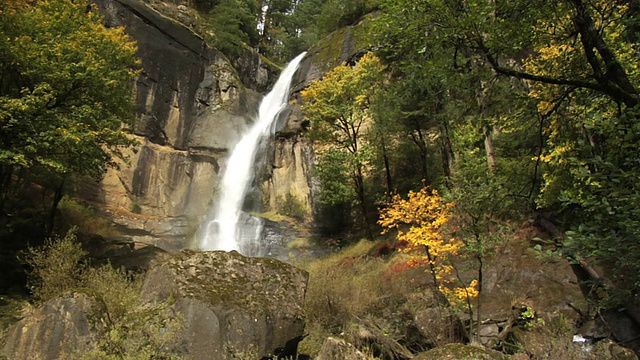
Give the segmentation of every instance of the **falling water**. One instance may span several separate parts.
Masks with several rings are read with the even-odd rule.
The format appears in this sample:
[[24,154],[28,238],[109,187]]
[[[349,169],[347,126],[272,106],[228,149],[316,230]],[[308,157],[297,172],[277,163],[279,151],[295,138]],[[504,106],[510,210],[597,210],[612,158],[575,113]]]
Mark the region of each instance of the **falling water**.
[[287,108],[291,81],[294,74],[300,62],[306,53],[302,53],[289,63],[283,71],[271,91],[262,100],[259,109],[258,117],[255,122],[234,148],[228,160],[226,169],[222,179],[219,198],[202,225],[199,246],[200,250],[223,250],[227,251],[236,250],[246,255],[264,255],[255,250],[259,245],[262,223],[260,219],[251,216],[241,211],[244,200],[253,178],[252,170],[254,166],[256,155],[263,140],[271,135],[274,123],[280,112]]

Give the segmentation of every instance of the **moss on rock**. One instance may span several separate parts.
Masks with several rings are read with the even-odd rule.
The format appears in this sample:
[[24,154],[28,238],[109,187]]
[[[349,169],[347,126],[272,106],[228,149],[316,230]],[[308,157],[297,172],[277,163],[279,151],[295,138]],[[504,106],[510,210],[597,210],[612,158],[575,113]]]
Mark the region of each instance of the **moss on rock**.
[[[197,358],[206,355],[210,358],[223,358],[228,349],[241,349],[248,344],[253,344],[255,350],[263,356],[274,353],[277,348],[287,348],[287,344],[297,343],[303,334],[304,326],[303,306],[308,277],[305,271],[275,259],[246,257],[236,252],[196,252],[186,250],[150,270],[143,287],[143,295],[150,301],[165,301],[171,297],[176,301],[176,310],[184,314],[209,313],[207,320],[200,316],[185,316],[185,341],[190,349],[189,354]],[[200,334],[198,329],[217,329],[214,333]]]
[[450,359],[465,360],[505,360],[510,357],[499,352],[478,347],[456,343],[452,343],[441,346],[420,354],[413,358],[416,360],[446,360]]

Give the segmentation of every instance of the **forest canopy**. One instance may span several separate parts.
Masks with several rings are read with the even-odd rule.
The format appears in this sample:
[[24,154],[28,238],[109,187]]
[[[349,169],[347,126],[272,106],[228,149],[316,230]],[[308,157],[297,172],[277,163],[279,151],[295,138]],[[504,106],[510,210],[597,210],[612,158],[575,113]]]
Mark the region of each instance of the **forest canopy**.
[[[483,255],[500,227],[513,221],[528,220],[554,227],[549,231],[562,234],[550,249],[589,270],[599,266],[606,273],[593,280],[610,290],[605,302],[610,305],[635,299],[640,288],[640,212],[639,102],[638,3],[631,1],[570,0],[560,1],[493,1],[387,0],[377,5],[369,47],[387,69],[375,89],[367,86],[351,97],[371,100],[350,119],[359,119],[376,145],[367,155],[359,192],[351,190],[351,199],[341,199],[343,204],[354,204],[353,210],[364,220],[374,218],[367,211],[386,204],[390,190],[402,194],[421,189],[425,184],[437,188],[448,201],[458,204],[451,212],[457,214],[458,236],[480,246]],[[312,111],[308,113],[311,130],[324,122]],[[310,107],[321,101],[308,91]],[[318,82],[327,87],[334,77],[328,76]],[[341,106],[359,104],[347,99]],[[327,140],[315,139],[322,145]]]

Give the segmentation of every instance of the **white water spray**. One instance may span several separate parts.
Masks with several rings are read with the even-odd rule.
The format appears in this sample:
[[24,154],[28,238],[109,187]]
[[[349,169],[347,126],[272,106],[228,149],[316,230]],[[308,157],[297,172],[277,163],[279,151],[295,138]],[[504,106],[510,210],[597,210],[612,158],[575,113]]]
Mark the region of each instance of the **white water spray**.
[[219,198],[202,225],[200,233],[199,250],[222,250],[229,251],[236,250],[246,255],[264,255],[256,253],[255,249],[259,244],[262,227],[261,220],[243,213],[242,208],[247,192],[253,178],[252,170],[255,162],[255,158],[262,140],[272,135],[274,123],[281,111],[287,107],[291,82],[300,62],[306,53],[302,53],[289,63],[282,72],[272,90],[261,100],[258,116],[255,122],[248,131],[235,146],[228,160],[226,169],[222,179]]

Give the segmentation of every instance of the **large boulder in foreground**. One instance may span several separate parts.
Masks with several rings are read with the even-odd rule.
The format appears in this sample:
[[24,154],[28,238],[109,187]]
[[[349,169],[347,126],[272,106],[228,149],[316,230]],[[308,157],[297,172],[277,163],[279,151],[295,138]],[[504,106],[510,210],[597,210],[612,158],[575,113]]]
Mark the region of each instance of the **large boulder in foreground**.
[[41,360],[56,359],[73,354],[81,353],[90,348],[91,337],[92,333],[88,315],[96,308],[92,298],[83,294],[70,294],[69,296],[52,299],[46,302],[39,308],[12,326],[4,338],[4,346],[1,355],[13,360]]
[[367,360],[367,356],[365,355],[352,345],[341,339],[337,339],[332,337],[328,337],[324,341],[319,353],[315,359],[316,360]]
[[508,356],[496,351],[473,346],[456,343],[450,343],[452,344],[447,344],[422,353],[413,358],[413,360],[437,360],[460,359],[494,360],[505,360],[511,358]]
[[[259,359],[275,355],[283,357],[296,354],[298,342],[302,339],[304,327],[303,306],[308,277],[306,272],[278,260],[266,258],[247,258],[235,252],[218,252],[198,253],[189,251],[176,254],[163,254],[148,271],[142,290],[142,297],[145,303],[159,302],[160,307],[168,306],[171,313],[184,323],[177,329],[171,329],[171,341],[161,349],[165,353],[193,359],[225,360],[234,358]],[[100,344],[105,335],[104,304],[86,293],[69,293],[64,296],[49,300],[12,326],[1,340],[0,355],[13,360],[39,360],[81,358]],[[162,313],[148,315],[153,308],[142,305],[151,322]],[[142,333],[139,341],[150,342]],[[138,344],[138,339],[128,339],[133,344]]]
[[184,330],[179,334],[183,352],[196,359],[222,359],[242,355],[258,359],[272,355],[287,356],[295,354],[298,342],[303,338],[304,324],[303,308],[308,276],[305,271],[280,261],[268,258],[247,258],[236,252],[200,252],[184,251],[150,270],[143,286],[143,296],[149,301],[175,301],[175,309],[182,314],[185,322]]

